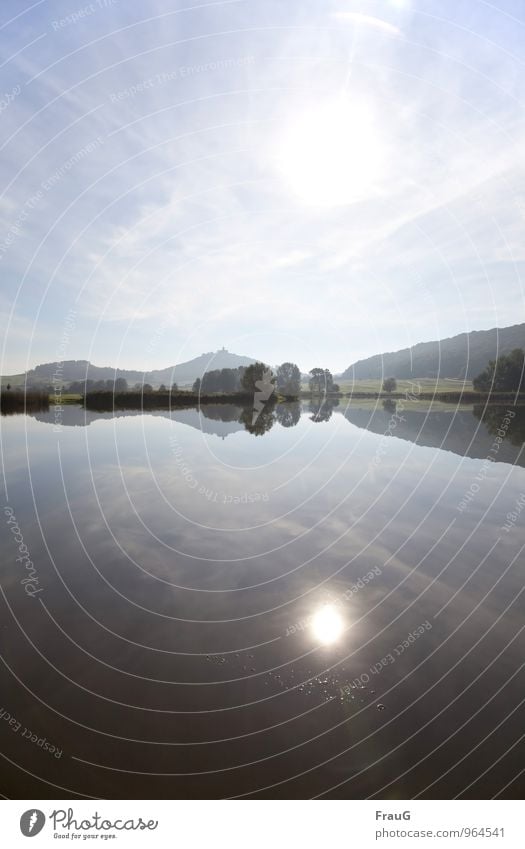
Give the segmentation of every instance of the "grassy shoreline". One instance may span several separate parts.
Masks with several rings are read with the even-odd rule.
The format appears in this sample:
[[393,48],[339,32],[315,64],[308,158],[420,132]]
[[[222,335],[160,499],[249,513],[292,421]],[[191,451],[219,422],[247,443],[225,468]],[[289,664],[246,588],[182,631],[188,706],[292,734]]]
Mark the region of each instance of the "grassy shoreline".
[[[254,400],[253,393],[231,393],[201,394],[190,391],[180,391],[176,393],[154,391],[146,393],[134,392],[113,393],[108,391],[87,393],[82,402],[88,409],[164,409],[199,406],[209,404],[237,404],[241,406],[251,406]],[[293,398],[277,395],[273,396],[275,402],[281,403],[305,400],[322,402],[324,398],[329,401],[350,400],[361,400],[409,402],[416,405],[420,401],[432,401],[446,403],[476,404],[483,403],[502,404],[515,401],[516,397],[513,392],[485,393],[469,390],[465,391],[422,392],[407,399],[407,394],[402,392],[389,393],[377,392],[366,392],[330,393],[325,396],[304,392]],[[525,393],[517,397],[520,403],[525,402]]]
[[[235,404],[243,407],[252,406],[254,401],[253,393],[247,392],[199,394],[190,390],[180,390],[175,393],[154,391],[145,393],[134,391],[114,393],[108,390],[88,393],[84,396],[71,393],[48,394],[47,392],[2,390],[0,397],[0,410],[6,413],[40,410],[61,405],[81,404],[88,409],[106,411],[121,409],[147,410],[198,407],[204,405]],[[329,393],[325,396],[303,391],[299,396],[292,398],[275,394],[272,398],[273,402],[280,403],[303,401],[323,402],[354,401],[377,402],[389,401],[401,403],[416,409],[421,401],[454,405],[525,403],[525,392],[517,396],[514,392],[485,393],[469,390],[425,391],[410,394],[400,391],[389,393],[378,391],[352,391]]]
[[37,411],[48,410],[50,405],[49,396],[47,392],[35,391],[21,392],[3,389],[0,393],[0,410],[1,414],[32,412]]

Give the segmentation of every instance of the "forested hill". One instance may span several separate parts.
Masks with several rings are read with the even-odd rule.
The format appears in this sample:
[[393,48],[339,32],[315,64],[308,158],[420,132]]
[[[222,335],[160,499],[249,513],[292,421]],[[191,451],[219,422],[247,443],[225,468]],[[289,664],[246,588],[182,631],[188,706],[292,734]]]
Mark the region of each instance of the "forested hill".
[[438,341],[420,343],[411,348],[376,355],[356,362],[345,370],[340,377],[348,379],[379,379],[386,376],[393,376],[400,379],[421,378],[466,378],[470,380],[482,372],[490,360],[496,359],[498,355],[507,354],[515,348],[525,348],[525,323],[508,327],[465,333]]
[[54,374],[58,381],[66,383],[90,379],[96,381],[124,378],[129,385],[146,382],[155,385],[164,384],[170,386],[175,382],[181,385],[190,385],[205,372],[213,369],[236,368],[254,363],[255,359],[230,352],[223,348],[215,352],[205,353],[191,360],[167,368],[149,371],[142,371],[96,366],[85,360],[65,360],[60,363],[52,362],[39,365],[25,374],[14,376],[5,376],[2,380],[2,384],[10,382],[13,386],[26,383],[30,386],[48,385],[52,383]]

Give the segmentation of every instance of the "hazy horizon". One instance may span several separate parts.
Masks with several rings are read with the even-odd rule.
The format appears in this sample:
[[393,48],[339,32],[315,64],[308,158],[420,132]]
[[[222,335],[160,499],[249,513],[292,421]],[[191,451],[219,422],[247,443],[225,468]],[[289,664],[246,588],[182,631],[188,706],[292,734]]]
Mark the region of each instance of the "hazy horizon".
[[[262,357],[255,353],[233,350],[226,345],[214,350],[202,351],[187,359],[162,364],[146,368],[142,367],[140,363],[129,365],[119,365],[118,370],[146,372],[161,370],[186,363],[205,355],[219,353],[223,350],[228,353],[265,362],[271,366],[276,366],[280,362],[274,357]],[[334,375],[342,373],[350,366],[357,362],[358,358],[349,360],[343,368],[333,368],[330,363],[316,361],[318,367],[328,368]],[[35,368],[40,365],[56,361],[52,359],[38,361],[19,372],[13,371],[5,374],[15,375]],[[100,368],[115,368],[114,363],[98,362],[89,359],[91,365]],[[84,361],[85,357],[66,356],[57,361]],[[305,366],[301,363],[297,363],[302,373],[308,373],[314,365]],[[441,340],[429,339],[420,340],[413,345],[427,342],[442,341],[448,337]],[[374,354],[390,354],[394,351],[378,351]],[[294,361],[293,357],[287,357],[283,361]],[[482,331],[495,328],[478,328]],[[498,327],[497,330],[503,330],[503,327]],[[212,362],[210,369],[214,367]],[[137,359],[140,360],[140,354]]]

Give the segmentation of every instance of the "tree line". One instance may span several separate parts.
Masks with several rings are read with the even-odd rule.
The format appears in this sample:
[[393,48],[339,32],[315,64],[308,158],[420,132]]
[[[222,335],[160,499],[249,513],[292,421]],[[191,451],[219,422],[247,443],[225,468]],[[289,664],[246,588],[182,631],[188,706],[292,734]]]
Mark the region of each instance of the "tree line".
[[[67,386],[50,385],[46,387],[37,387],[42,391],[47,391],[51,394],[66,393],[84,395],[91,393],[110,392],[114,394],[137,392],[148,394],[157,391],[161,393],[193,392],[200,395],[225,394],[252,394],[259,393],[268,397],[275,391],[280,396],[291,399],[299,397],[302,389],[302,375],[297,364],[287,361],[273,368],[260,360],[246,367],[216,369],[208,371],[194,381],[191,390],[179,388],[176,381],[168,387],[162,383],[156,390],[151,384],[138,382],[130,386],[125,378],[120,377],[104,380],[85,379],[73,381]],[[340,392],[340,388],[329,370],[317,367],[309,372],[308,388],[313,395],[323,395]]]
[[[72,394],[85,394],[86,392],[97,391],[125,392],[129,390],[129,386],[127,380],[123,378],[115,378],[117,379],[99,380],[87,379],[73,382],[70,384],[67,391]],[[56,391],[53,386],[50,391]],[[143,384],[137,384],[139,388]]]
[[502,355],[495,360],[491,360],[485,370],[474,379],[473,384],[475,390],[484,392],[495,391],[520,391],[525,383],[524,377],[525,365],[525,351],[517,347],[507,355]]
[[[234,369],[227,368],[208,371],[194,382],[193,391],[201,394],[237,392],[242,393],[271,392],[275,390],[279,395],[289,398],[297,398],[301,392],[302,382],[300,368],[293,362],[284,362],[273,369],[263,362],[257,362],[247,367],[241,367]],[[332,374],[328,369],[315,368],[310,371],[309,388],[313,394],[339,393],[339,386],[334,382]]]
[[194,382],[193,391],[201,394],[222,393],[246,393],[251,394],[260,392],[268,397],[275,391],[286,397],[297,397],[301,390],[301,374],[297,365],[287,361],[274,369],[262,362],[257,362],[246,367],[226,368],[208,371]]

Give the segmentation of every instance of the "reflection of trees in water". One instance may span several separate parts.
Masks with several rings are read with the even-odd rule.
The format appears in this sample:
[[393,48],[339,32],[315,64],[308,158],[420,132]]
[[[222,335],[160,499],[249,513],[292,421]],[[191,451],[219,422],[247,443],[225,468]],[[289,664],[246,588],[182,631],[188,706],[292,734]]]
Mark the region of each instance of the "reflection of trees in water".
[[382,403],[383,408],[386,413],[392,414],[396,413],[397,409],[397,404],[395,400],[389,399],[385,399]]
[[[254,436],[262,435],[269,431],[273,426],[276,420],[275,411],[275,399],[271,398],[265,405],[262,411],[257,414],[252,407],[248,407],[244,408],[239,418],[239,422],[243,424],[246,430]],[[255,414],[257,419],[253,420]]]
[[[499,406],[491,405],[485,408],[481,405],[474,405],[473,410],[474,416],[484,423],[488,431],[491,435],[504,437],[513,445],[522,445],[525,441],[525,406]],[[514,412],[514,417],[510,417],[510,425],[504,421],[509,411]]]
[[[188,411],[198,413],[202,418],[229,423],[237,423],[243,426],[245,430],[254,435],[262,435],[269,431],[277,421],[283,427],[287,428],[296,426],[300,420],[302,408],[300,402],[289,402],[277,404],[274,396],[266,402],[262,411],[253,419],[256,412],[253,407],[230,403],[204,404],[198,407],[194,404],[186,405],[179,412]],[[81,412],[79,421],[74,424],[86,424],[86,410],[95,411],[101,413],[117,414],[115,408],[108,409],[107,399],[113,399],[112,393],[103,393],[100,410],[97,403],[87,406],[85,410],[77,405],[71,405],[68,412],[74,413],[76,409]],[[11,405],[13,409],[2,409],[3,414],[19,412],[24,412],[23,401],[23,394],[19,393],[19,398],[15,399],[18,404]],[[27,411],[47,411],[49,406],[47,393],[42,406],[36,405],[30,408],[28,404]],[[168,411],[159,408],[159,414],[176,416],[179,411],[175,409]],[[139,408],[133,411],[133,414],[139,414],[143,411]],[[194,420],[190,419],[188,423],[198,426]],[[95,395],[95,402],[99,402],[99,395]],[[219,433],[224,436],[220,431],[210,431]],[[127,415],[123,410],[121,414]],[[234,427],[233,431],[240,429]]]
[[309,412],[312,413],[310,420],[314,422],[324,422],[329,421],[332,415],[334,408],[340,404],[338,399],[323,397],[325,398],[312,399],[309,404]]
[[301,411],[301,405],[298,401],[293,403],[278,404],[276,408],[276,418],[279,424],[283,427],[293,427],[297,425],[300,419]]
[[296,426],[300,420],[301,412],[301,406],[300,402],[293,402],[276,404],[275,399],[271,398],[265,405],[262,411],[253,423],[254,410],[250,407],[244,408],[238,420],[243,424],[246,430],[254,435],[262,435],[269,431],[277,421],[283,427],[287,428]]

